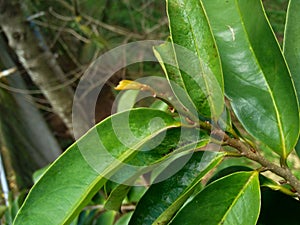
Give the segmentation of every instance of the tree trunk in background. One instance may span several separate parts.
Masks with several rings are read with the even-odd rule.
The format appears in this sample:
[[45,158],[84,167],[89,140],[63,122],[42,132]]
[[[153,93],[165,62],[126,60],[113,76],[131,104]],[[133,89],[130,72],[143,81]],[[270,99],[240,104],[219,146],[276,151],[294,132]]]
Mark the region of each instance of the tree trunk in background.
[[[64,73],[56,61],[52,53],[48,49],[41,45],[42,44],[31,28],[29,22],[25,20],[24,14],[23,14],[19,0],[0,0],[0,25],[8,39],[10,45],[17,55],[20,61],[33,81],[40,89],[48,100],[54,110],[64,122],[72,135],[72,112],[73,90],[68,86],[61,88],[54,88],[62,84],[64,80]],[[82,115],[82,121],[84,121],[83,117]]]
[[[17,111],[20,115],[16,119],[20,117],[21,122],[19,124],[20,127],[25,127],[24,132],[24,136],[29,136],[24,139],[29,140],[31,139],[34,140],[34,145],[38,152],[27,150],[32,156],[40,167],[44,166],[49,163],[55,160],[62,152],[60,147],[57,141],[54,137],[47,124],[45,120],[38,109],[35,107],[34,102],[30,95],[13,92],[8,93],[11,95],[15,102],[14,106],[13,111]],[[0,49],[3,51],[0,55],[0,69],[3,70],[16,67],[12,59],[9,54],[8,47],[2,37],[0,35]],[[15,73],[5,78],[5,80],[8,85],[18,90],[27,90],[27,87],[24,81],[22,76],[19,72],[15,72]],[[35,157],[35,153],[37,155],[42,155],[42,157]],[[10,116],[5,114],[0,116],[8,117]],[[14,118],[10,118],[11,120]]]
[[[30,187],[32,184],[32,174],[38,169],[50,162],[47,158],[43,151],[52,151],[44,146],[39,146],[36,142],[36,136],[30,136],[35,133],[24,123],[23,113],[23,109],[19,107],[12,95],[8,92],[0,88],[0,110],[1,114],[0,121],[0,131],[1,153],[7,173],[7,176],[10,184],[11,190],[16,190]],[[38,138],[45,140],[42,136]],[[39,149],[43,147],[46,149]]]
[[[32,104],[33,100],[30,100],[30,96],[24,96],[24,94],[9,92],[0,88],[0,148],[10,186],[10,190],[14,191],[18,191],[18,189],[28,188],[32,183],[32,173],[36,170],[54,161],[61,153],[60,147],[47,125],[39,110]],[[5,69],[12,68],[16,66],[8,53],[7,45],[0,35],[0,47],[2,51],[0,55],[0,70]],[[2,81],[11,86],[17,89],[26,90],[26,86],[20,73],[16,72]]]

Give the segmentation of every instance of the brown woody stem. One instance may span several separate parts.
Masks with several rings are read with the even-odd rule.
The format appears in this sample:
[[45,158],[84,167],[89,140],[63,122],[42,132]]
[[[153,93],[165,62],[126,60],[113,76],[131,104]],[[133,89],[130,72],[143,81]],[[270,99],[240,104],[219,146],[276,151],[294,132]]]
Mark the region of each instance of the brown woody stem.
[[286,180],[295,190],[296,191],[298,196],[300,196],[300,182],[295,176],[289,169],[289,168],[283,165],[284,166],[279,166],[269,161],[258,152],[251,147],[245,143],[238,139],[232,138],[223,131],[221,130],[217,130],[213,132],[213,134],[219,137],[223,137],[223,143],[236,149],[240,152],[241,155],[254,161],[257,162],[262,165],[265,169],[270,171],[278,175]]

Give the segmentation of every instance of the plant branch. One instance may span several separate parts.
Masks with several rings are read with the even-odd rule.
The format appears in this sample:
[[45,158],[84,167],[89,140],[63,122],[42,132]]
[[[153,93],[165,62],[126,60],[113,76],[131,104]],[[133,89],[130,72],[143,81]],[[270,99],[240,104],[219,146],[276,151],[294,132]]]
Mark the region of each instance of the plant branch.
[[168,105],[177,109],[179,114],[186,116],[187,121],[194,126],[197,122],[200,128],[208,131],[212,132],[212,136],[216,139],[214,141],[218,144],[231,146],[239,151],[241,155],[261,164],[265,169],[270,171],[282,177],[294,188],[297,193],[298,197],[300,197],[300,182],[289,169],[285,164],[279,166],[269,161],[265,158],[257,151],[254,149],[254,145],[249,142],[245,142],[239,139],[238,135],[232,130],[234,138],[230,137],[227,133],[222,130],[217,128],[213,128],[209,122],[200,121],[194,117],[192,113],[183,106],[180,101],[175,101],[177,100],[175,96],[172,96],[172,92],[167,92],[165,87],[164,92],[160,92],[159,90],[155,89],[151,86],[134,81],[124,80],[114,89],[119,90],[134,90],[149,91],[153,97],[160,99],[167,103]]
[[215,130],[217,131],[213,131],[213,135],[215,135],[218,137],[223,137],[223,143],[236,149],[240,152],[242,156],[246,157],[260,164],[268,170],[280,176],[286,180],[295,190],[297,193],[298,198],[300,195],[300,182],[295,176],[285,165],[281,167],[269,161],[258,152],[251,147],[245,143],[238,139],[232,138],[227,135],[224,131],[220,130]]

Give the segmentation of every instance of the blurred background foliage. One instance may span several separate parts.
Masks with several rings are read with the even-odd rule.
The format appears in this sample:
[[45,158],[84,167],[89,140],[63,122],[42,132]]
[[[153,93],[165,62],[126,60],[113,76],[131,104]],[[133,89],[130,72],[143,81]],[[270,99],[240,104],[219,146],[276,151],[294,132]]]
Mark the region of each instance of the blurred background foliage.
[[[37,39],[44,49],[49,49],[64,72],[66,80],[62,87],[70,85],[74,91],[79,80],[89,65],[99,56],[105,52],[119,45],[141,40],[166,40],[168,35],[168,27],[165,9],[165,1],[157,0],[55,0],[48,1],[40,0],[19,0],[26,20],[29,24]],[[12,68],[16,70],[8,76],[0,76],[0,146],[2,159],[8,183],[9,197],[2,196],[0,214],[3,224],[10,224],[27,191],[33,183],[32,177],[33,172],[45,166],[52,161],[73,142],[72,136],[60,118],[54,113],[49,103],[37,86],[33,83],[12,49],[9,48],[5,34],[1,31],[1,48],[3,52],[0,61],[0,69],[4,71]],[[121,207],[119,213],[107,210],[103,206],[113,184],[108,183],[107,189],[100,192],[73,223],[78,225],[99,224],[126,224],[135,203],[144,191],[139,189],[132,189],[128,194],[127,202]],[[122,79],[135,79],[142,76],[162,74],[159,65],[154,63],[139,63],[122,69],[106,83],[99,97],[101,101],[96,107],[96,121],[100,121],[109,115],[114,98],[113,87]],[[263,0],[268,17],[280,44],[282,43],[286,11],[288,0]],[[40,138],[40,144],[31,143]]]
[[284,34],[284,27],[285,23],[286,11],[288,4],[289,1],[287,0],[263,0],[263,2],[266,8],[266,12],[269,19],[272,27],[277,37],[280,44],[282,44],[282,42]]

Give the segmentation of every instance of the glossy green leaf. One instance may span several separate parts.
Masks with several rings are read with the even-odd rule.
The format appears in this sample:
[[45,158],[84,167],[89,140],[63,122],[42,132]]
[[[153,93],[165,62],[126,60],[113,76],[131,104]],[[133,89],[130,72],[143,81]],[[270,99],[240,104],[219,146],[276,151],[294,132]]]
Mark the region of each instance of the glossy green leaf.
[[[165,132],[167,129],[178,127],[180,124],[172,118],[172,116],[159,110],[145,109],[136,109],[131,111],[113,115],[100,123],[69,148],[63,155],[52,164],[31,190],[25,202],[14,221],[14,225],[56,225],[69,224],[77,213],[80,211],[112,174],[121,169],[123,179],[127,179],[135,174],[135,170],[126,169],[123,162],[131,163],[132,159],[147,159],[139,164],[146,166],[160,158],[176,147],[176,142],[169,146],[173,149],[167,149],[168,143],[163,141],[151,151],[136,151],[147,147],[151,147],[156,143],[152,140],[164,134],[170,139]],[[131,131],[133,139],[127,140]],[[111,126],[114,121],[119,126]],[[133,165],[138,164],[133,160]],[[124,143],[125,139],[129,142]],[[126,131],[126,123],[128,127]]]
[[199,225],[197,224],[206,225],[231,225],[235,224],[248,225],[255,225],[259,216],[260,208],[260,189],[259,185],[258,172],[254,171],[255,172],[238,172],[222,178],[210,184],[191,201],[181,209],[170,224],[171,225]]
[[[300,99],[300,75],[299,77],[300,71],[300,13],[299,15],[300,7],[300,1],[296,0],[290,0],[289,3],[286,19],[285,32],[284,38],[283,47],[284,54],[290,70],[295,86],[297,92],[298,100]],[[299,157],[300,155],[300,142],[298,139],[298,143],[296,146],[296,151]]]
[[85,210],[83,210],[78,216],[74,221],[73,219],[72,225],[75,223],[77,225],[88,225],[92,223],[96,214],[97,214],[97,210],[95,209],[90,209],[92,210],[87,209]]
[[164,111],[168,111],[168,105],[164,102],[160,100],[155,100],[157,101],[153,101],[155,102],[151,104],[150,108],[157,109]]
[[128,202],[133,203],[137,203],[141,198],[143,196],[147,189],[146,185],[145,184],[144,185],[146,176],[143,177],[144,180],[142,182],[141,179],[139,185],[142,185],[140,186],[135,186],[131,188],[127,196],[127,198]]
[[[159,183],[156,183],[150,186],[150,187],[139,202],[130,221],[129,225],[137,225],[141,224],[145,225],[149,224],[167,224],[177,211],[191,195],[202,179],[209,171],[220,163],[224,156],[224,153],[208,152],[198,152],[193,154],[192,158],[188,162],[180,171],[171,177]],[[174,168],[178,167],[178,163],[181,163],[181,160],[174,162],[168,166],[166,170],[159,175],[157,179],[166,175],[166,173]]]
[[107,211],[103,213],[98,217],[96,222],[95,225],[113,225],[114,223],[114,221],[116,216],[116,212],[112,211]]
[[300,98],[300,75],[299,77],[300,69],[300,13],[299,15],[300,7],[300,1],[296,0],[290,0],[289,3],[286,19],[285,33],[284,38],[283,46],[284,54],[290,70],[297,91],[298,99]]
[[[233,165],[229,166],[227,161],[233,158],[225,158],[227,159],[223,160],[221,164],[219,165],[214,174],[209,180],[207,183],[207,185],[221,178],[236,172],[249,171],[253,171],[253,169],[244,165]],[[221,168],[224,167],[225,165],[225,168]],[[227,163],[227,167],[226,165]]]
[[[141,197],[145,191],[146,187],[142,186],[132,186],[121,184],[119,184],[112,190],[104,205],[104,208],[108,210],[120,211],[122,204],[125,198],[127,202],[128,202],[132,204],[138,202],[138,201]],[[141,175],[143,171],[142,169],[140,173],[136,173],[133,177],[129,178],[132,180],[132,184],[134,184],[134,180],[138,180],[138,179]]]
[[[125,199],[126,195],[128,196],[128,201],[130,202],[134,201],[137,202],[140,198],[142,194],[140,192],[138,193],[134,193],[138,190],[135,190],[140,188],[144,189],[144,187],[133,187],[121,184],[120,184],[113,188],[113,189],[108,198],[104,206],[106,209],[118,211],[120,208],[124,199]],[[195,150],[193,149],[198,149],[203,147],[207,145],[209,142],[209,137],[206,136],[206,134],[202,134],[199,140],[195,139],[195,142],[190,141],[185,145],[177,148],[174,152],[178,152],[180,154],[177,154],[177,158],[187,155],[188,158],[191,155],[189,154]],[[159,167],[155,168],[151,172],[152,176],[154,174],[158,174],[170,164],[176,158],[172,158],[171,161],[169,160],[164,163],[159,165]],[[137,170],[134,176],[130,177],[131,182],[127,181],[125,182],[127,183],[134,184],[134,180],[137,180],[139,176],[143,174],[144,170],[142,169],[138,171]],[[121,171],[121,176],[123,175],[123,171]],[[170,144],[170,147],[172,147],[172,144]],[[141,159],[141,161],[146,161],[142,159]],[[179,169],[181,168],[180,166]]]
[[130,212],[124,215],[120,218],[118,220],[115,224],[116,225],[128,225],[128,224],[133,212]]
[[[197,114],[199,113],[203,116],[205,115],[210,118],[210,112],[208,103],[201,90],[198,85],[197,90],[199,90],[199,99],[202,99],[201,110],[199,105],[198,110],[195,104],[191,98],[184,83],[183,83],[182,79],[184,72],[180,71],[178,63],[177,64],[178,59],[175,57],[173,45],[168,42],[154,48],[154,53],[160,64],[169,82],[172,89],[171,91],[173,96],[167,98],[167,100],[171,100],[170,103],[179,114],[189,117],[192,121],[197,122],[198,118]],[[176,50],[181,52],[177,55],[189,55],[185,58],[190,58],[194,56],[189,57],[191,53],[185,53],[185,49],[177,48]]]
[[[123,184],[119,184],[113,189],[108,198],[105,204],[105,208],[111,210],[119,210],[121,206],[124,199],[128,192],[128,199],[130,202],[134,200],[130,194],[131,191],[138,187],[131,187]],[[191,140],[187,141],[187,144],[178,147],[173,153],[176,154],[176,158],[181,158],[179,157],[185,156],[190,157],[190,153],[194,151],[194,149],[199,149],[206,146],[210,140],[208,136],[204,133],[204,134],[200,135],[199,139]],[[158,166],[151,171],[151,174],[158,174],[167,167],[171,163],[175,160],[174,156],[171,160],[168,160]],[[145,171],[141,169],[134,174],[134,176],[130,177],[129,182],[127,179],[126,183],[133,184],[135,180],[137,180]],[[161,147],[172,148],[174,144],[172,142],[175,135],[171,133],[172,138],[170,138],[166,142],[167,146],[161,143]],[[136,156],[135,158],[139,161],[147,162],[147,159]],[[121,171],[121,176],[124,176],[124,171]],[[174,170],[174,174],[177,170]],[[147,157],[149,158],[149,154]],[[178,154],[175,153],[178,152]]]
[[49,167],[51,165],[48,165],[34,172],[32,176],[33,182],[36,183],[39,179]]
[[259,176],[260,186],[263,187],[267,187],[275,191],[279,191],[287,195],[289,195],[293,197],[297,197],[297,195],[294,191],[293,193],[291,186],[288,184],[280,184],[273,180],[268,177],[264,176],[265,175],[261,175]]
[[237,117],[247,131],[253,136],[270,147],[274,151],[280,155],[285,159],[294,147],[298,138],[299,128],[299,124],[298,105],[295,90],[286,64],[279,46],[269,24],[260,0],[253,0],[249,1],[239,0],[202,0],[206,12],[220,53],[223,68],[225,85],[225,92]]
[[110,194],[106,202],[105,203],[104,208],[108,210],[110,210],[119,211],[121,207],[123,201],[125,197],[128,193],[131,187],[131,186],[121,184],[114,188],[113,190]]
[[124,92],[122,92],[121,96],[118,95],[117,103],[117,107],[116,111],[119,112],[120,112],[124,111],[129,110],[134,107],[134,106],[136,102],[137,97],[139,93],[139,91],[137,90],[128,90]]
[[168,78],[173,81],[187,92],[195,105],[200,115],[211,118],[218,118],[223,111],[224,102],[223,93],[223,77],[219,57],[211,31],[205,14],[202,8],[200,1],[194,0],[167,0],[167,10],[169,22],[169,26],[171,35],[170,38],[173,45],[169,43],[156,47],[155,52]]

